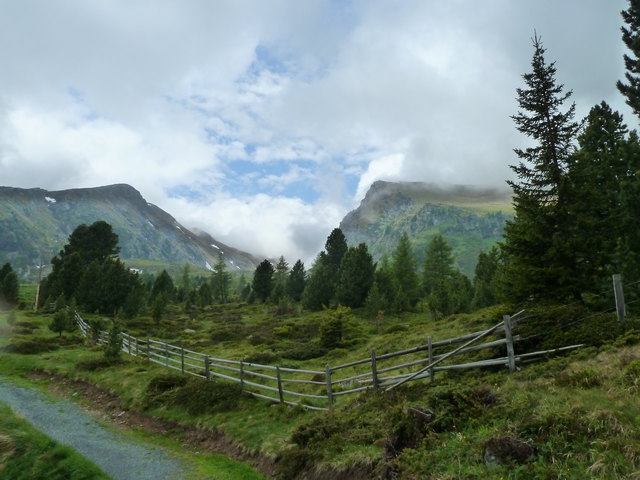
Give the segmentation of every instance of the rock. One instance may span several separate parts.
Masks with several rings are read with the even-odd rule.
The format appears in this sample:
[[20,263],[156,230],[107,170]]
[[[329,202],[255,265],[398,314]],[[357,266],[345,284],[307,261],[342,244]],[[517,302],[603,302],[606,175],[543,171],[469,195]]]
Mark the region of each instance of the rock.
[[507,464],[511,463],[522,464],[531,460],[535,453],[533,446],[529,443],[513,436],[506,435],[492,438],[488,440],[485,444],[484,460],[487,465],[494,464]]

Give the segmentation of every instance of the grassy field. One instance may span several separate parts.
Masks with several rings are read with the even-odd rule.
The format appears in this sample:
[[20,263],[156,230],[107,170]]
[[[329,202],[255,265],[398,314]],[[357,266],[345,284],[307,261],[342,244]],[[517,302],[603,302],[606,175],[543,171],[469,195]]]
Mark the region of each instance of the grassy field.
[[[564,478],[640,478],[640,405],[637,401],[640,385],[640,336],[635,319],[629,319],[626,332],[617,327],[614,315],[593,316],[583,307],[532,306],[533,319],[523,326],[523,337],[543,330],[549,334],[518,348],[536,349],[578,343],[590,345],[571,354],[528,365],[510,376],[503,368],[440,374],[434,383],[420,382],[387,393],[374,392],[351,398],[341,398],[333,412],[315,412],[273,404],[233,392],[232,402],[218,396],[225,382],[183,381],[160,366],[128,357],[119,363],[104,365],[101,348],[88,347],[78,333],[65,333],[61,340],[47,330],[50,315],[21,312],[0,315],[0,347],[6,348],[0,359],[0,374],[24,378],[37,369],[72,379],[80,379],[105,388],[119,396],[126,408],[213,432],[222,432],[241,449],[277,462],[282,478],[296,478],[305,472],[337,479],[346,472],[369,479],[392,474],[405,479]],[[261,354],[270,364],[315,369],[368,357],[373,348],[379,354],[424,344],[428,335],[438,340],[485,328],[520,307],[501,306],[470,314],[434,320],[423,313],[368,318],[361,312],[350,312],[341,346],[318,350],[308,358],[300,353],[318,348],[320,331],[330,312],[306,313],[295,309],[281,316],[274,306],[231,304],[188,313],[174,307],[158,325],[145,315],[127,323],[124,329],[135,336],[158,338],[217,357],[240,360]],[[29,354],[11,353],[11,346],[29,341],[42,351]]]

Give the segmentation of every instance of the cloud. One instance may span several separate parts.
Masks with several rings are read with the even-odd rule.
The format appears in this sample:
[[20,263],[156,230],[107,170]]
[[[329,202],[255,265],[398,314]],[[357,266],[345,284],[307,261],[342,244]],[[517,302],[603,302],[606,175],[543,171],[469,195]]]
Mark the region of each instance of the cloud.
[[7,67],[0,76],[0,184],[54,189],[128,183],[187,225],[196,225],[228,244],[267,256],[313,257],[333,228],[376,179],[500,185],[512,174],[507,166],[515,161],[512,149],[526,143],[509,118],[516,111],[515,92],[530,64],[534,28],[542,37],[550,61],[557,61],[558,80],[573,90],[579,117],[603,99],[624,113],[628,122],[632,119],[614,85],[623,74],[619,11],[627,7],[626,0],[543,0],[525,3],[507,0],[427,2],[421,1],[352,0],[347,2],[276,0],[207,1],[149,0],[136,1],[25,0],[0,4],[0,56]]

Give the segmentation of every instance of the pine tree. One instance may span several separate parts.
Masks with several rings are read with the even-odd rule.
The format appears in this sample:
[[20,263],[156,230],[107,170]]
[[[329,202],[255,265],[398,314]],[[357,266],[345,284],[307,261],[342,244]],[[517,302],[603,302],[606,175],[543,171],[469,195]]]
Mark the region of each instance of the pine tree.
[[211,289],[214,300],[220,303],[225,303],[228,301],[229,293],[229,287],[231,280],[230,274],[227,271],[227,266],[223,254],[219,252],[218,258],[213,267],[213,274],[211,278]]
[[345,236],[340,228],[335,228],[328,237],[325,244],[326,258],[326,264],[334,268],[337,273],[344,255],[347,251],[348,247]]
[[273,286],[271,295],[273,303],[278,303],[281,299],[285,297],[286,293],[286,287],[289,269],[289,266],[283,256],[280,256],[279,260],[275,267],[274,275],[273,280]]
[[480,252],[476,266],[473,284],[473,297],[471,303],[472,310],[478,309],[493,305],[497,299],[495,288],[495,281],[498,268],[499,256],[499,252],[498,248],[494,246],[488,253]]
[[306,274],[304,264],[301,260],[297,260],[290,272],[287,281],[286,291],[288,296],[295,301],[300,301],[306,284]]
[[17,274],[9,263],[5,263],[0,270],[0,308],[5,301],[9,305],[17,305],[19,300],[19,283]]
[[575,219],[572,246],[576,258],[577,268],[576,282],[580,285],[582,291],[599,292],[603,280],[608,281],[612,273],[619,273],[620,265],[615,265],[614,257],[619,245],[623,244],[630,229],[637,228],[638,222],[626,222],[628,209],[634,207],[623,203],[623,191],[637,181],[634,170],[630,168],[628,152],[629,145],[626,139],[627,129],[620,114],[612,111],[606,102],[592,108],[587,118],[585,129],[579,136],[580,149],[577,153],[569,173],[572,180],[573,195],[571,210]]
[[563,93],[563,87],[555,82],[555,63],[547,64],[544,57],[545,51],[538,36],[533,39],[534,52],[531,72],[523,75],[526,88],[517,90],[520,111],[512,117],[519,131],[531,139],[535,145],[524,149],[514,149],[521,162],[511,166],[519,180],[507,182],[513,188],[515,217],[506,224],[503,248],[508,257],[504,276],[514,298],[523,298],[531,295],[564,297],[570,295],[579,296],[573,281],[575,274],[575,260],[570,246],[571,228],[567,207],[570,202],[570,186],[567,175],[575,148],[573,144],[581,125],[573,121],[575,104],[571,105],[564,113],[561,109],[573,92]]
[[375,268],[372,257],[365,243],[361,243],[356,247],[349,247],[344,256],[338,274],[338,281],[336,289],[336,300],[343,305],[353,308],[357,308],[363,306],[374,279],[374,274]]
[[254,273],[252,285],[252,289],[256,299],[265,302],[270,298],[273,282],[273,278],[274,268],[270,261],[266,259],[259,264]]
[[313,310],[320,310],[324,307],[329,307],[334,296],[335,290],[335,269],[326,262],[326,254],[323,250],[316,259],[312,268],[301,299],[303,305],[306,309]]
[[418,277],[416,271],[416,263],[412,248],[407,233],[405,232],[401,235],[393,255],[391,269],[393,276],[394,299],[393,306],[396,311],[405,311],[414,308],[418,301],[419,297],[419,290]]
[[167,301],[172,301],[175,297],[175,287],[173,281],[171,277],[166,270],[162,270],[162,271],[155,280],[152,287],[151,296],[154,300],[158,295],[163,295]]
[[422,288],[425,295],[430,295],[437,284],[442,283],[448,284],[454,273],[454,265],[455,261],[452,248],[444,239],[441,235],[436,235],[430,242],[427,247],[425,253],[425,259],[423,269],[422,284]]
[[618,81],[617,86],[619,90],[626,98],[626,102],[637,116],[640,116],[640,1],[636,0],[629,0],[629,6],[627,10],[620,12],[627,27],[621,27],[623,41],[631,53],[631,56],[626,54],[623,55],[626,70],[625,77],[628,83]]

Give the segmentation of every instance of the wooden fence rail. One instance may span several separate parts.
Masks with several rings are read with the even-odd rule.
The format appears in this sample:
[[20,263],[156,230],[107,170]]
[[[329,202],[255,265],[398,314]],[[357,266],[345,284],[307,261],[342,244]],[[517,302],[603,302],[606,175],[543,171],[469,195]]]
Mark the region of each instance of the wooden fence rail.
[[[436,372],[461,369],[503,366],[513,372],[519,364],[527,363],[548,354],[577,348],[583,345],[573,345],[557,349],[520,354],[516,354],[514,346],[521,338],[512,332],[517,326],[514,321],[522,312],[510,316],[505,316],[501,322],[489,329],[449,339],[434,341],[429,337],[426,344],[409,349],[378,355],[372,349],[370,357],[356,361],[335,366],[326,365],[323,371],[282,367],[213,357],[203,353],[149,338],[137,338],[126,333],[121,333],[121,349],[125,353],[182,373],[210,380],[220,379],[241,384],[242,389],[255,397],[275,402],[317,410],[331,409],[337,398],[379,388],[393,389],[406,382],[428,379],[433,382]],[[495,358],[468,360],[461,363],[443,365],[445,361],[457,356],[488,349],[504,348],[505,355]],[[99,344],[109,343],[109,334],[105,331],[92,332],[92,327],[76,312],[76,322],[84,337],[96,339]],[[440,349],[461,344],[449,352],[434,353],[434,349]],[[473,345],[477,341],[490,336],[503,337]],[[401,363],[388,365],[391,360],[401,358]]]

